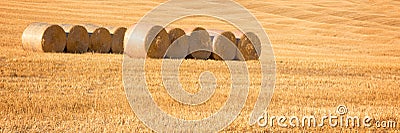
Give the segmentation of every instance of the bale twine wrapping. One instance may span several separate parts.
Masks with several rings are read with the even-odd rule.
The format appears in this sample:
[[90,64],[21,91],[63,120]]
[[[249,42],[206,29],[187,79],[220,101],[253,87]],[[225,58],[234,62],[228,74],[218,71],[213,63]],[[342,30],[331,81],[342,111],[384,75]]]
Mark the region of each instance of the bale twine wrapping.
[[236,56],[237,50],[237,45],[235,36],[232,32],[226,31],[227,32],[223,32],[219,35],[216,35],[213,40],[213,49],[212,58],[216,60],[234,60]]
[[77,25],[66,24],[62,24],[61,27],[63,28],[67,35],[66,50],[66,52],[71,53],[83,53],[87,52],[89,44],[89,36],[87,30],[83,26]]
[[139,23],[129,28],[128,32],[125,37],[124,43],[126,47],[125,48],[125,53],[132,58],[143,58],[147,57],[152,58],[164,58],[166,51],[170,45],[171,43],[169,36],[165,29],[163,27],[156,25],[141,23]]
[[168,34],[169,34],[169,38],[171,42],[171,44],[167,51],[166,56],[168,58],[173,58],[178,59],[185,58],[188,54],[189,47],[188,42],[188,38],[190,38],[186,35],[185,31],[179,28],[175,28],[171,30],[170,30]]
[[189,41],[189,52],[192,57],[196,59],[207,59],[209,58],[211,54],[212,48],[211,40],[209,34],[204,28],[198,27],[193,30],[194,31],[190,34]]
[[107,28],[109,31],[111,35],[112,39],[111,47],[111,51],[112,53],[121,54],[124,52],[124,37],[127,30],[127,28],[123,27],[107,27]]
[[238,44],[238,48],[240,53],[237,54],[237,58],[242,61],[253,60],[257,60],[259,59],[259,55],[261,55],[261,42],[257,35],[256,34],[252,32],[247,32],[249,33],[245,33],[241,38]]
[[66,44],[66,34],[63,29],[59,26],[57,25],[53,25],[45,23],[31,23],[25,30],[22,35],[22,40],[23,48],[24,50],[40,52],[63,52],[65,48]]
[[90,41],[88,49],[89,52],[104,53],[106,53],[110,52],[111,48],[111,42],[112,42],[110,33],[106,28],[97,26],[95,25],[87,24],[83,26],[87,29],[90,39]]

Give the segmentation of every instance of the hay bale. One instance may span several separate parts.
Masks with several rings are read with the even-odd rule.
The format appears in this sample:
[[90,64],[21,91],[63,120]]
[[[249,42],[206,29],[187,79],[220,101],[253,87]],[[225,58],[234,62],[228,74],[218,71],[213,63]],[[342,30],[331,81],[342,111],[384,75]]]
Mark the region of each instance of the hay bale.
[[259,55],[261,55],[261,42],[257,35],[256,34],[252,32],[247,32],[249,33],[245,33],[241,38],[238,44],[238,48],[240,53],[237,54],[237,59],[244,61],[251,60],[257,60],[259,59]]
[[165,29],[163,27],[156,25],[142,23],[138,23],[133,26],[129,29],[127,34],[126,34],[124,43],[126,47],[125,48],[125,53],[129,56],[133,58],[143,58],[147,57],[152,58],[163,58],[165,55],[166,51],[170,45],[171,43],[169,36]]
[[61,27],[57,25],[53,25],[45,23],[31,23],[25,30],[22,35],[22,39],[23,49],[31,51],[42,52],[63,52],[65,48],[66,44],[66,35],[64,31]]
[[171,44],[167,51],[166,56],[168,58],[178,58],[176,59],[185,58],[188,54],[189,47],[188,42],[188,37],[185,32],[185,31],[179,28],[175,28],[171,30],[169,30],[169,38],[171,42]]
[[164,58],[166,51],[170,45],[171,43],[168,34],[164,28],[160,26],[154,26],[147,34],[145,44],[147,51],[147,56],[151,58]]
[[111,44],[112,40],[111,39],[111,35],[109,31],[105,28],[90,24],[86,24],[83,26],[87,29],[90,39],[90,41],[88,49],[89,52],[104,53],[109,53],[111,49]]
[[64,30],[66,32],[67,36],[66,48],[65,51],[69,53],[83,53],[87,52],[89,44],[89,36],[87,30],[83,26],[77,25],[66,24],[62,24],[61,26]]
[[107,27],[107,28],[109,31],[111,35],[112,39],[111,47],[111,51],[112,53],[121,54],[124,52],[124,37],[127,30],[127,28],[123,27]]
[[237,45],[235,36],[232,32],[226,31],[227,32],[223,32],[219,35],[216,35],[213,40],[213,49],[212,58],[216,60],[234,60],[236,56],[237,50],[236,50]]
[[194,31],[190,34],[189,41],[189,52],[192,57],[196,59],[207,59],[209,58],[211,54],[212,48],[211,40],[209,34],[204,28],[198,27],[193,30]]

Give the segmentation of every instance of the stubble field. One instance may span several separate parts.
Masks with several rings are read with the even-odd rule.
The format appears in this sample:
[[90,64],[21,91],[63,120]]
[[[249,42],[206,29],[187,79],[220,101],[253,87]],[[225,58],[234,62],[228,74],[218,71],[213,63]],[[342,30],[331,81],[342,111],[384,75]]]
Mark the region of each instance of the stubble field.
[[[319,116],[335,111],[338,105],[347,105],[350,115],[363,116],[368,115],[377,120],[391,120],[400,122],[399,110],[400,106],[400,1],[393,0],[373,1],[350,0],[338,1],[333,0],[321,1],[302,0],[298,1],[264,1],[251,0],[247,1],[238,1],[259,19],[270,39],[276,57],[277,79],[273,97],[267,110],[270,115],[298,116],[311,115]],[[123,87],[122,76],[123,55],[86,53],[80,54],[35,53],[22,50],[21,37],[23,31],[29,23],[37,22],[81,24],[90,23],[101,25],[123,26],[128,27],[139,20],[144,14],[165,1],[160,0],[142,1],[89,1],[69,0],[47,1],[6,0],[0,3],[0,132],[19,131],[150,131],[135,115],[130,107]],[[202,71],[212,71],[218,80],[216,95],[207,103],[198,107],[189,107],[181,105],[169,98],[163,87],[159,73],[161,60],[149,59],[146,63],[146,72],[154,74],[147,75],[149,88],[162,109],[175,116],[187,119],[195,119],[207,117],[221,107],[229,92],[230,80],[226,64],[220,61],[186,60],[181,66],[181,82],[189,92],[196,92],[199,86],[197,80]],[[384,130],[399,131],[400,124],[395,128],[348,128],[342,127],[333,128],[326,126],[322,128],[289,128],[248,126],[247,121],[255,101],[256,93],[261,82],[258,61],[249,61],[251,85],[250,96],[239,118],[223,131],[244,131],[248,130],[267,131],[307,130],[320,131],[350,131],[354,130],[371,131]],[[210,29],[233,30],[231,26],[218,20],[205,17],[192,17],[173,23],[170,27],[192,28],[200,26]]]

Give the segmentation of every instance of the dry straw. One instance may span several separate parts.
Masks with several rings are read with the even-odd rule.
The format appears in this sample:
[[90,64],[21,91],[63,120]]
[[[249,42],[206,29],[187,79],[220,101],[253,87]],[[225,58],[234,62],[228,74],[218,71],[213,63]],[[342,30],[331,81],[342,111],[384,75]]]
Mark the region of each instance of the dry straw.
[[188,37],[185,32],[185,31],[179,28],[175,28],[171,30],[170,30],[168,34],[169,34],[169,38],[171,42],[171,44],[167,51],[166,56],[168,58],[173,58],[177,59],[184,58],[187,56],[189,48],[188,41]]
[[234,60],[236,56],[237,50],[236,50],[237,45],[235,36],[232,32],[226,31],[227,32],[223,32],[219,35],[216,35],[213,40],[213,49],[212,58],[216,60]]
[[106,53],[110,52],[111,48],[111,43],[112,41],[110,32],[105,28],[90,24],[85,24],[84,26],[87,30],[90,38],[90,42],[89,44],[88,51],[92,52],[101,53]]
[[261,53],[261,42],[257,35],[256,34],[252,32],[247,32],[249,33],[245,33],[241,38],[238,44],[238,48],[240,53],[237,54],[237,58],[240,60],[244,61],[249,60],[258,60]]
[[111,50],[112,53],[122,54],[124,51],[124,37],[127,30],[127,28],[123,27],[107,27],[107,28],[111,34],[112,37]]
[[87,52],[89,44],[89,36],[87,31],[85,27],[78,25],[64,24],[60,26],[66,31],[67,35],[66,52],[73,53],[83,53]]
[[204,28],[198,27],[194,29],[189,38],[189,52],[192,58],[199,59],[207,59],[209,58],[211,54],[212,48],[211,40],[209,34]]
[[45,23],[32,23],[27,27],[23,33],[22,38],[23,49],[27,50],[41,52],[63,52],[65,48],[66,44],[66,35],[64,31],[61,27],[57,25],[53,25]]

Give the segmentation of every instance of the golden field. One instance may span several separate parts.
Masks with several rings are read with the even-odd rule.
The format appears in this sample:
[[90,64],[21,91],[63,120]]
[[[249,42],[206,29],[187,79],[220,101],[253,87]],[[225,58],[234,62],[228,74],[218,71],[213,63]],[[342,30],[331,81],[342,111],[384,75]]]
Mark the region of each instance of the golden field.
[[[350,115],[364,116],[368,115],[378,120],[392,120],[400,123],[400,0],[349,0],[337,1],[333,0],[319,1],[306,0],[292,1],[271,1],[243,0],[237,1],[254,14],[263,26],[270,39],[276,58],[277,72],[276,85],[270,105],[267,110],[270,115],[287,116],[320,115],[335,111],[338,105],[347,105]],[[149,11],[165,1],[161,0],[152,0],[143,2],[126,0],[100,1],[59,0],[55,1],[33,0],[8,0],[0,2],[0,132],[19,131],[25,132],[50,131],[56,132],[65,131],[69,132],[82,131],[92,132],[111,131],[151,131],[136,117],[127,100],[122,81],[122,69],[123,55],[107,54],[79,54],[35,53],[22,50],[21,35],[27,25],[34,22],[81,24],[89,23],[101,25],[122,26],[128,27],[136,22]],[[198,87],[197,78],[202,71],[212,71],[218,80],[217,94],[206,103],[197,107],[184,106],[170,99],[163,88],[159,72],[161,60],[148,59],[146,63],[146,72],[154,74],[147,75],[149,87],[160,107],[172,115],[187,119],[195,119],[207,117],[216,111],[226,99],[230,83],[228,69],[223,61],[185,60],[180,67],[182,77],[181,82],[189,92],[196,92]],[[250,96],[239,118],[222,131],[300,131],[304,130],[332,132],[361,130],[362,131],[400,131],[400,124],[395,128],[348,128],[342,127],[333,128],[326,126],[322,128],[280,128],[276,126],[266,128],[248,125],[248,118],[256,99],[257,85],[261,85],[258,61],[249,61],[251,85]],[[210,29],[233,30],[231,26],[218,20],[205,17],[192,17],[175,22],[170,27],[193,28],[198,25]]]

